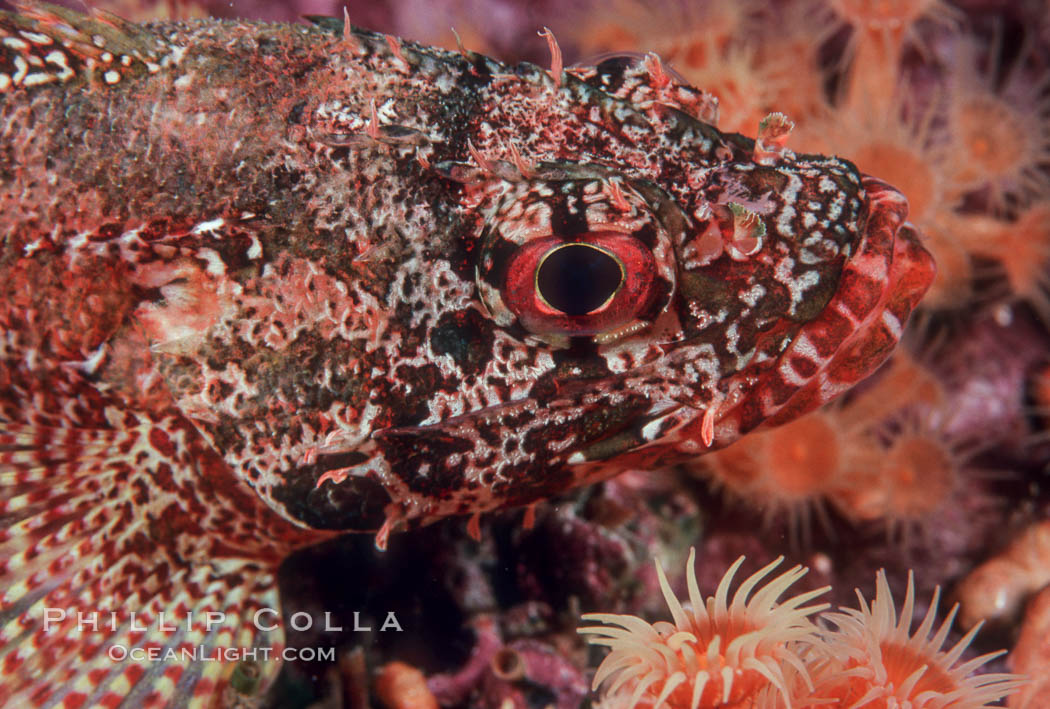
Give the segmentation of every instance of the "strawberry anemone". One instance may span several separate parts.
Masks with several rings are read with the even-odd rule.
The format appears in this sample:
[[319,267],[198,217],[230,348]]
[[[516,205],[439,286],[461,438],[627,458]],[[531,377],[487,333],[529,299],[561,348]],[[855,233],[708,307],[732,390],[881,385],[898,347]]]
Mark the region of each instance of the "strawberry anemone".
[[762,512],[765,526],[772,527],[775,521],[784,518],[793,545],[798,548],[809,547],[812,536],[812,520],[814,516],[829,530],[831,526],[825,501],[830,499],[851,482],[850,471],[873,465],[878,452],[859,427],[845,420],[844,408],[837,402],[778,427],[755,432],[725,448],[712,453],[691,466],[697,474],[708,479],[714,487],[722,489],[728,499]]
[[953,645],[945,648],[958,608],[958,603],[935,629],[940,590],[936,588],[927,611],[913,633],[915,593],[912,573],[899,614],[884,570],[877,574],[875,599],[869,604],[858,589],[859,608],[821,614],[819,626],[811,618],[829,605],[804,605],[829,590],[828,586],[777,601],[807,571],[799,565],[758,586],[781,561],[781,557],[746,579],[729,600],[729,587],[744,558],[738,559],[725,574],[713,597],[701,599],[694,572],[695,550],[690,551],[687,572],[689,607],[685,609],[672,592],[660,564],[656,567],[661,588],[674,622],[649,623],[636,616],[598,613],[584,615],[582,619],[603,624],[578,629],[592,643],[612,649],[596,671],[592,687],[606,686],[599,706],[620,709],[783,709],[810,707],[865,709],[984,709],[1028,683],[1022,675],[999,673],[973,674],[1003,652],[988,653],[971,659],[963,658],[980,626],[975,626]]
[[1001,65],[1002,36],[1000,31],[993,39],[982,68],[982,45],[974,38],[960,40],[959,57],[952,67],[946,104],[946,132],[952,144],[945,172],[957,191],[983,192],[989,211],[1002,216],[1014,205],[1025,204],[1050,192],[1050,177],[1045,168],[1050,159],[1050,78],[1036,68],[1033,53],[1023,51],[1008,68]]
[[961,504],[964,491],[976,483],[977,471],[969,469],[967,464],[972,455],[963,442],[945,432],[938,411],[922,411],[913,407],[900,413],[879,431],[880,452],[849,472],[845,477],[847,481],[832,497],[832,501],[843,514],[855,521],[883,521],[888,539],[898,538],[907,548],[915,534],[928,546],[933,546],[932,527],[949,506]]
[[842,104],[856,110],[870,107],[879,112],[890,108],[895,97],[900,75],[900,67],[903,48],[906,43],[912,44],[925,54],[929,51],[916,28],[920,20],[951,26],[957,23],[961,13],[943,0],[826,0],[836,15],[852,30],[845,58],[849,63]]
[[1050,324],[1050,199],[1043,198],[1027,206],[1013,219],[1003,219],[982,215],[969,215],[965,217],[965,230],[960,232],[966,246],[971,252],[997,262],[1013,297],[1028,303],[1044,322]]
[[1018,689],[1025,682],[1017,675],[994,673],[974,675],[973,672],[1003,653],[993,652],[965,661],[960,661],[980,626],[976,626],[950,648],[944,647],[958,608],[957,604],[934,631],[940,588],[935,590],[928,610],[917,628],[911,633],[915,604],[913,576],[910,572],[904,602],[898,615],[885,572],[880,570],[877,576],[875,599],[869,604],[858,590],[859,609],[847,609],[821,616],[836,627],[823,633],[824,649],[829,655],[813,672],[820,694],[836,701],[832,706],[884,709],[907,707],[914,709],[979,709]]
[[687,567],[688,611],[674,595],[659,562],[656,566],[661,589],[674,621],[650,624],[636,616],[600,613],[584,614],[583,620],[605,624],[580,628],[579,633],[593,636],[588,641],[612,648],[594,676],[594,690],[606,683],[605,698],[627,696],[625,707],[692,709],[737,706],[768,693],[770,686],[786,699],[790,694],[788,667],[809,682],[803,659],[796,649],[800,641],[814,640],[818,631],[808,617],[826,608],[828,604],[804,605],[830,589],[824,587],[777,602],[808,570],[798,565],[757,587],[784,558],[780,557],[747,578],[729,599],[729,587],[744,558],[739,558],[724,575],[713,597],[701,598],[694,570],[695,549],[690,551]]

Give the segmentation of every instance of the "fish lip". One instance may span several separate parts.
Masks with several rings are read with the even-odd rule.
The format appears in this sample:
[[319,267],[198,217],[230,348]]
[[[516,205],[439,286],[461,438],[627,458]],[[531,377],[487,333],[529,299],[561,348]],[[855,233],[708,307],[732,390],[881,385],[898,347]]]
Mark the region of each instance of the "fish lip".
[[862,186],[869,197],[873,194],[879,195],[881,199],[885,201],[886,206],[894,208],[902,222],[909,212],[909,203],[906,196],[899,190],[880,178],[861,172],[861,182]]
[[915,274],[905,285],[916,304],[931,286],[937,270],[936,263],[931,252],[923,246],[922,233],[915,224],[907,221],[910,206],[906,196],[901,191],[879,178],[861,173],[862,185],[869,197],[869,204],[874,204],[879,211],[874,214],[869,208],[868,224],[865,229],[865,238],[871,235],[875,229],[889,225],[887,221],[897,222],[893,227],[894,241],[901,240],[901,244],[894,246],[898,251],[903,246],[903,253],[895,253],[890,264],[890,273],[887,279],[887,291],[895,281],[893,275],[899,275],[909,269]]

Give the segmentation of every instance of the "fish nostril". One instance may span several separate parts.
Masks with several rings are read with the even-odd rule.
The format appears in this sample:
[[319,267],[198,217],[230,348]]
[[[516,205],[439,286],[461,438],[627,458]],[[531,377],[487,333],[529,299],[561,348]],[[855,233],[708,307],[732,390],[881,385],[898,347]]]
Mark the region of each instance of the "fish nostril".
[[558,246],[547,253],[536,268],[535,286],[538,296],[550,307],[571,316],[587,315],[600,309],[609,303],[623,285],[626,275],[622,262],[608,251],[586,243],[571,243]]

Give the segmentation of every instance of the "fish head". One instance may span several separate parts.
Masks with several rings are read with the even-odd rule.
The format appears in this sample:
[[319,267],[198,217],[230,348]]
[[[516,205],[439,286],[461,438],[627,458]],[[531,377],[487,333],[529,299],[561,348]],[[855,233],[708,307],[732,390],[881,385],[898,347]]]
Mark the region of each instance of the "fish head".
[[665,75],[650,60],[608,60],[597,67],[550,72],[529,64],[511,68],[477,55],[445,53],[361,31],[296,106],[295,161],[312,161],[311,177],[289,191],[300,196],[288,215],[302,230],[261,237],[264,264],[239,281],[224,315],[196,340],[170,346],[165,374],[178,403],[244,480],[284,516],[313,528],[389,531],[400,526],[536,502],[627,469],[665,467],[730,443],[760,425],[787,421],[841,393],[884,361],[932,276],[932,263],[905,222],[906,202],[900,193],[839,158],[793,154],[783,146],[788,122],[775,115],[760,127],[758,140],[721,132],[709,123],[704,94]]

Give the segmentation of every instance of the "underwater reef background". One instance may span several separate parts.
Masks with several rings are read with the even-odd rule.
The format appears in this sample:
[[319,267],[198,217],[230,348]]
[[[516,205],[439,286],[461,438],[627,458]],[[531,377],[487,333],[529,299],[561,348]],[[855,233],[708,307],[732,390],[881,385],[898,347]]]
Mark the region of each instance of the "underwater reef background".
[[[946,648],[980,620],[987,621],[963,657],[1017,648],[980,669],[1050,675],[1050,618],[1050,401],[1050,5],[1043,0],[818,0],[769,2],[722,0],[538,0],[354,1],[345,4],[354,24],[455,50],[457,44],[508,61],[550,62],[542,27],[551,28],[568,63],[592,63],[612,53],[656,54],[685,81],[714,94],[720,101],[719,129],[751,134],[769,111],[783,111],[795,124],[790,149],[840,155],[905,192],[914,222],[939,265],[938,278],[894,356],[876,375],[836,402],[789,425],[748,436],[733,446],[671,471],[637,470],[538,507],[531,527],[518,509],[483,517],[476,542],[463,518],[392,536],[386,552],[376,551],[371,536],[348,536],[295,554],[282,568],[283,613],[306,612],[317,619],[311,631],[288,630],[291,647],[337,647],[337,663],[289,662],[273,688],[239,698],[244,707],[575,707],[599,704],[590,680],[605,651],[588,645],[577,633],[581,613],[628,613],[650,621],[670,619],[652,561],[658,559],[681,597],[689,548],[696,547],[697,586],[708,596],[736,557],[746,555],[740,580],[779,556],[811,568],[793,592],[833,586],[821,599],[841,608],[855,604],[854,588],[872,600],[879,568],[900,600],[913,570],[918,617],[937,588],[961,609]],[[119,0],[90,3],[136,21],[210,16],[294,22],[304,15],[341,15],[343,4],[321,0]],[[1009,698],[1007,707],[1050,707],[1050,686],[1042,679]],[[326,611],[345,627],[372,627],[372,632],[324,633]],[[388,612],[395,612],[404,632],[377,632]]]

